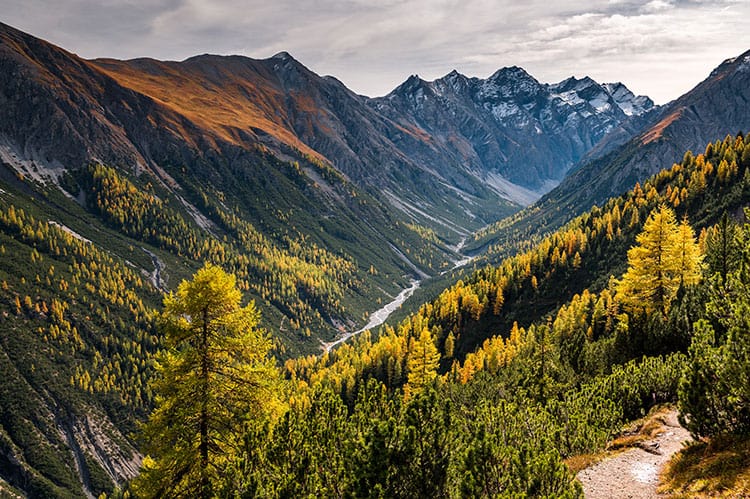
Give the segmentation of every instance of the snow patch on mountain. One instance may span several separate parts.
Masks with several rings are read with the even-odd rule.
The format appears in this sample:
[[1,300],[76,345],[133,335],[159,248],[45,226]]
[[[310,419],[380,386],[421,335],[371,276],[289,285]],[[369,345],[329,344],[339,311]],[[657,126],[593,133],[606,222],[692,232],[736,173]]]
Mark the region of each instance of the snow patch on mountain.
[[612,109],[609,101],[610,99],[607,94],[602,93],[597,95],[592,99],[589,102],[590,105],[595,108],[598,112],[603,113]]
[[511,102],[500,102],[491,107],[491,112],[495,118],[501,121],[505,118],[507,118],[520,113],[520,109],[515,103]]
[[584,103],[585,101],[579,97],[575,90],[565,92],[557,93],[551,93],[551,98],[558,98],[562,100],[566,104],[572,106],[576,106]]
[[627,116],[640,115],[652,108],[655,105],[651,99],[645,96],[635,96],[623,83],[617,82],[615,83],[605,83],[601,85],[611,96],[614,101]]

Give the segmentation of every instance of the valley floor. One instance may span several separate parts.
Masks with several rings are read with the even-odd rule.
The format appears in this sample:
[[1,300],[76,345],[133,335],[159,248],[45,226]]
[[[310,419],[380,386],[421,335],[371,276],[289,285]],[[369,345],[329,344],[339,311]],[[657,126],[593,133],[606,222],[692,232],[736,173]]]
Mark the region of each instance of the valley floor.
[[657,490],[660,473],[672,456],[683,448],[683,443],[692,439],[688,431],[678,423],[676,409],[672,409],[657,419],[662,426],[651,433],[656,435],[653,439],[638,443],[639,447],[626,450],[579,472],[577,477],[583,486],[585,497],[589,499],[646,499],[659,497]]

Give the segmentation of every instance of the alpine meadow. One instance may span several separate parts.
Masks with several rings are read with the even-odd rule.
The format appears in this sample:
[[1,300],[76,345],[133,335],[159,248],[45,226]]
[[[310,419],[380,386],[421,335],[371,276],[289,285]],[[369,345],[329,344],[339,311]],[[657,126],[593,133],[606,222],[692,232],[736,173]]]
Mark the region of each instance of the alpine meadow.
[[[269,58],[203,54],[178,61],[157,59],[157,30],[205,11],[204,28],[189,28],[161,48],[201,40],[217,44],[239,29],[213,25],[229,11],[246,20],[230,2],[173,7],[134,1],[118,27],[102,15],[114,6],[91,7],[86,19],[99,19],[85,38],[64,37],[77,3],[65,1],[70,15],[60,17],[49,39],[68,39],[82,53],[104,31],[127,40],[148,58],[85,58],[0,21],[0,498],[545,498],[750,497],[750,51],[713,60],[714,69],[689,91],[661,105],[619,83],[602,83],[581,74],[546,84],[518,65],[495,68],[524,54],[538,74],[559,74],[564,44],[587,33],[585,28],[556,35],[604,14],[560,14],[559,26],[532,33],[552,12],[523,25],[529,37],[501,57],[488,44],[518,39],[520,26],[446,51],[440,37],[457,42],[472,9],[457,15],[455,32],[437,33],[441,15],[415,19],[409,36],[397,27],[401,17],[348,29],[398,5],[351,5],[333,18],[322,8],[308,19],[321,32],[295,46],[304,29],[280,29],[243,35],[264,47],[288,44],[319,66],[359,55],[387,74],[361,37],[390,50],[391,45],[370,30],[391,30],[402,48],[389,64],[407,66],[418,53],[426,67],[449,67],[453,60],[496,64],[486,79],[453,71],[429,81],[414,74],[380,98],[361,95],[333,76],[320,76],[284,50]],[[636,2],[640,6],[609,5],[623,23],[631,7],[645,22],[673,9],[699,9],[670,2]],[[643,65],[661,57],[667,31],[645,52],[609,51],[608,58],[635,57]],[[615,66],[591,56],[578,59],[576,70],[599,75]],[[249,9],[260,19],[290,7],[282,2]],[[160,8],[165,12],[135,31],[135,19]],[[518,8],[518,23],[525,21],[539,6]],[[610,21],[595,31],[605,45]],[[425,25],[436,35],[413,42]],[[317,43],[338,36],[326,52]],[[35,0],[25,12],[41,12]],[[276,41],[259,43],[262,32]]]

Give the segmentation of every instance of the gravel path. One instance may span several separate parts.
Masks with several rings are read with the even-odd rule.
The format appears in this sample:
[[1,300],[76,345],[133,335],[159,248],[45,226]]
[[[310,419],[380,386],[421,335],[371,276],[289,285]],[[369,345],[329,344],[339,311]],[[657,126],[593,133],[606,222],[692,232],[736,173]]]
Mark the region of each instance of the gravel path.
[[669,461],[673,454],[681,450],[683,442],[691,440],[689,432],[678,423],[676,410],[671,410],[666,415],[662,430],[654,440],[643,442],[643,447],[649,449],[633,448],[606,459],[578,473],[578,478],[583,485],[585,497],[589,499],[646,499],[659,497],[657,490],[659,474],[663,466]]

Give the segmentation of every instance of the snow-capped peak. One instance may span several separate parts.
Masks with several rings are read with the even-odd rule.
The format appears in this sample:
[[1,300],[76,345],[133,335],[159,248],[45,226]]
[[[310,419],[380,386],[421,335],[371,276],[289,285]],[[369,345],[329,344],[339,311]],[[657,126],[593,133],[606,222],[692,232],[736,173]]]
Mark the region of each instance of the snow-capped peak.
[[605,83],[601,85],[611,96],[620,109],[628,116],[639,115],[652,108],[654,104],[652,100],[646,96],[635,96],[623,83],[617,82],[615,83]]
[[540,83],[523,69],[516,66],[502,68],[481,83],[479,94],[479,98],[500,98],[507,99],[513,97],[526,97],[535,95],[540,92],[542,87]]
[[564,80],[547,86],[552,98],[559,98],[563,103],[573,106],[579,106],[586,103],[599,113],[611,111],[616,105],[626,116],[639,115],[653,107],[653,102],[647,96],[636,96],[621,82],[600,84],[587,76],[580,79],[572,76]]

